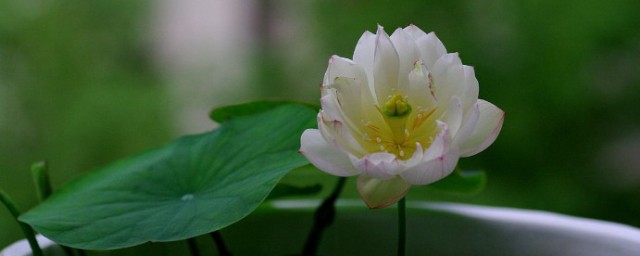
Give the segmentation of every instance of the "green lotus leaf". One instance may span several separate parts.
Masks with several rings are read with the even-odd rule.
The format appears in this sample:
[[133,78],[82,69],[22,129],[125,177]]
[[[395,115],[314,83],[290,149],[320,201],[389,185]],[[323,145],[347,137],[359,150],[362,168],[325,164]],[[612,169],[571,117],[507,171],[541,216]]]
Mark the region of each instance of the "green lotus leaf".
[[278,101],[272,100],[264,100],[260,101],[256,101],[245,103],[233,105],[223,106],[215,109],[211,111],[209,115],[212,120],[221,123],[233,118],[260,113],[264,112],[279,106],[290,104],[298,104],[312,109],[318,111],[320,107],[312,104],[302,103],[298,103],[293,101],[283,100]]
[[307,160],[298,153],[300,136],[304,130],[315,126],[316,111],[303,105],[287,104],[252,115],[244,115],[225,122],[216,130],[203,134],[183,137],[163,147],[120,161],[75,180],[55,193],[43,203],[22,216],[20,220],[29,224],[42,234],[60,244],[83,249],[113,249],[133,246],[150,241],[171,241],[189,238],[218,230],[242,219],[251,213],[268,195],[282,177],[292,169],[308,164]]

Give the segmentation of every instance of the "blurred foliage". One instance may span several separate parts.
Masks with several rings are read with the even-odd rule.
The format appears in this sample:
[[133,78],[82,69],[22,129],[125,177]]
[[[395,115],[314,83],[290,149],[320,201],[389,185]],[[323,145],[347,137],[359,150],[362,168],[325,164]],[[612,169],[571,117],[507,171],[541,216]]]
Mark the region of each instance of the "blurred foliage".
[[[24,211],[36,204],[37,198],[29,169],[31,163],[44,159],[50,161],[50,172],[54,188],[58,188],[79,174],[96,168],[114,160],[166,142],[170,139],[165,96],[157,78],[150,66],[148,53],[142,40],[143,26],[140,16],[146,4],[141,1],[22,1],[0,0],[0,123],[0,186],[17,201],[20,208]],[[20,238],[17,226],[5,210],[0,210],[0,248]]]
[[[444,195],[427,187],[414,188],[409,195],[412,199],[444,200],[538,209],[613,221],[640,226],[640,164],[637,159],[640,152],[640,71],[640,2],[635,0],[493,1],[468,0],[458,1],[415,0],[396,3],[379,0],[317,0],[306,6],[292,0],[271,0],[262,7],[277,8],[281,5],[303,6],[309,10],[300,10],[314,37],[292,36],[294,43],[309,45],[315,49],[311,59],[308,55],[293,69],[283,55],[290,49],[260,41],[252,64],[258,67],[249,82],[263,87],[265,96],[286,99],[316,99],[327,59],[332,53],[351,58],[355,44],[364,30],[374,30],[379,23],[390,33],[397,27],[414,24],[426,31],[435,31],[450,52],[460,52],[463,63],[474,66],[480,85],[480,96],[508,112],[502,132],[493,146],[478,155],[460,162],[462,169],[486,170],[488,180],[486,190],[475,196]],[[148,3],[135,1],[84,1],[44,2],[0,0],[0,185],[17,200],[23,209],[33,206],[36,200],[28,170],[31,163],[43,159],[49,159],[54,186],[58,187],[78,174],[166,141],[171,137],[165,95],[154,72],[145,43],[146,33],[145,15],[149,14]],[[0,211],[0,248],[19,237],[18,229],[4,211]],[[286,178],[321,176],[324,195],[335,179],[322,173],[300,172]],[[345,196],[355,196],[351,179],[345,187]]]

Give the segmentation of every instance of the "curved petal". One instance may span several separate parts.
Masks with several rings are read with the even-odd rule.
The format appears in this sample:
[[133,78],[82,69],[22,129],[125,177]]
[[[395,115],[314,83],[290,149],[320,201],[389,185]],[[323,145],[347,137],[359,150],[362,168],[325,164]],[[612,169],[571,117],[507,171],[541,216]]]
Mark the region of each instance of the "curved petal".
[[364,155],[365,151],[362,147],[358,140],[362,135],[350,117],[345,114],[338,101],[336,88],[326,89],[326,95],[322,96],[321,101],[322,109],[318,116],[318,128],[327,141],[336,145],[352,154],[360,155]]
[[423,161],[416,165],[405,170],[401,175],[409,184],[416,185],[424,185],[432,183],[445,177],[453,171],[459,158],[459,155],[456,150],[449,147],[449,132],[445,123],[439,122],[441,127],[441,131],[424,154]]
[[412,24],[404,28],[404,31],[408,33],[413,39],[413,40],[417,40],[419,38],[426,37],[427,35],[427,33],[426,33],[418,27]]
[[438,126],[440,131],[433,140],[430,146],[424,151],[423,162],[432,160],[437,158],[443,155],[448,151],[450,144],[449,140],[450,136],[449,129],[447,123],[437,120],[436,122]]
[[322,111],[331,121],[336,120],[346,125],[350,128],[354,128],[356,127],[354,122],[351,118],[351,116],[346,115],[339,101],[337,89],[333,88],[327,90],[325,95],[321,97],[320,102],[321,100]]
[[354,79],[365,85],[367,84],[367,79],[366,74],[362,66],[355,63],[352,60],[335,55],[334,55],[329,59],[329,63],[322,84],[327,85],[333,84],[336,78],[342,77],[347,78]]
[[327,142],[332,145],[336,146],[351,154],[359,156],[366,154],[366,152],[364,149],[354,136],[350,128],[346,127],[343,122],[330,118],[324,110],[319,113],[317,117],[318,127],[320,132]]
[[362,66],[367,75],[368,82],[373,83],[373,69],[374,57],[376,41],[376,35],[368,31],[365,31],[358,41],[354,51],[353,60],[357,64]]
[[463,88],[464,88],[460,94],[460,99],[464,110],[466,111],[472,107],[476,103],[478,99],[479,89],[479,85],[477,80],[475,76],[475,72],[473,67],[465,65],[463,65],[464,79],[464,84]]
[[339,149],[329,144],[320,133],[318,129],[306,129],[301,136],[301,145],[300,152],[317,168],[330,174],[341,176],[352,176],[360,173],[352,164],[346,153]]
[[[361,67],[347,59],[336,57],[332,63],[337,63],[328,69],[327,73],[332,79],[332,83],[323,87],[321,101],[322,106],[329,116],[331,120],[338,120],[346,125],[355,136],[363,136],[361,129],[363,124],[368,122],[375,123],[384,123],[382,117],[375,107],[375,100],[367,83],[367,79]],[[338,75],[345,75],[350,73],[357,78],[342,77]],[[338,69],[350,69],[350,71],[344,71]],[[387,129],[387,127],[379,127],[382,129]]]
[[411,71],[408,76],[409,82],[409,90],[408,97],[409,101],[413,104],[418,108],[427,108],[433,106],[435,103],[435,99],[432,93],[431,88],[432,83],[431,78],[429,72],[426,67],[422,62],[423,61],[419,61],[414,64],[414,67]]
[[[335,103],[339,105],[343,112],[345,116],[344,118],[354,121],[354,126],[358,120],[363,120],[364,116],[362,104],[362,87],[361,80],[343,77],[338,77],[333,81],[335,82],[329,86],[335,89],[336,100]],[[324,97],[331,92],[327,92]]]
[[477,103],[479,111],[479,115],[477,123],[474,128],[472,133],[469,136],[466,141],[463,142],[460,148],[462,157],[466,157],[474,155],[484,150],[495,141],[502,127],[503,121],[504,123],[505,112],[500,109],[491,103],[480,99]]
[[409,184],[416,185],[425,185],[433,183],[447,176],[452,173],[456,166],[459,158],[458,154],[451,152],[430,161],[424,162],[404,172],[402,176]]
[[449,129],[450,134],[454,137],[457,133],[462,123],[463,117],[463,110],[462,105],[458,97],[453,96],[450,102],[442,121],[446,123]]
[[376,36],[375,50],[373,72],[373,83],[378,104],[380,106],[385,103],[388,97],[392,95],[397,88],[399,63],[398,54],[392,42],[387,34],[380,25],[379,27]]
[[458,132],[454,136],[454,140],[452,144],[458,149],[461,147],[462,143],[466,141],[472,133],[477,123],[479,116],[479,104],[473,104],[471,108],[467,111],[466,115]]
[[416,148],[411,158],[405,160],[401,162],[405,170],[406,169],[412,167],[420,163],[422,160],[424,156],[424,151],[421,144],[418,142],[416,142]]
[[392,205],[404,197],[409,190],[411,186],[400,177],[396,175],[393,179],[381,180],[365,175],[358,176],[357,185],[358,191],[365,204],[371,209],[380,209]]
[[427,34],[419,28],[413,25],[406,27],[405,29],[413,38],[417,46],[421,56],[421,58],[429,70],[432,70],[434,63],[442,56],[447,53],[446,49],[442,43],[433,32]]
[[367,175],[381,180],[387,180],[392,178],[396,175],[403,169],[395,155],[388,153],[372,153],[365,156],[361,158],[357,158],[353,156],[350,157],[352,163],[363,175]]
[[440,107],[447,107],[448,101],[451,97],[460,93],[463,88],[464,81],[464,75],[461,61],[457,53],[452,53],[450,54],[446,54],[436,61],[432,70],[431,73],[433,80],[432,90],[434,91],[435,97]]
[[398,28],[394,32],[390,37],[394,47],[397,52],[399,60],[398,77],[398,90],[401,94],[406,95],[409,93],[409,82],[408,78],[409,74],[413,69],[415,64],[420,60],[420,54],[414,41],[412,37],[405,30]]

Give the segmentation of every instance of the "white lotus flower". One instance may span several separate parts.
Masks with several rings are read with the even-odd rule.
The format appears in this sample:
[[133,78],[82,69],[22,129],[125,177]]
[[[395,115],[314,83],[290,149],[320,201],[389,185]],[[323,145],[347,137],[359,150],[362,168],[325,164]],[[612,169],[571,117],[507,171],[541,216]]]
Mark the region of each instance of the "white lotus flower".
[[390,36],[379,26],[376,34],[366,31],[356,45],[353,60],[336,56],[331,56],[321,89],[321,110],[318,115],[318,129],[308,129],[301,135],[301,151],[315,167],[328,173],[339,176],[360,175],[358,179],[358,191],[369,208],[382,208],[390,205],[401,199],[412,185],[426,185],[441,179],[453,172],[459,158],[471,156],[485,149],[495,140],[501,129],[504,118],[504,112],[489,102],[478,99],[479,88],[473,68],[462,64],[457,53],[447,53],[444,46],[434,33],[427,34],[417,27],[412,25],[403,29],[399,28]]

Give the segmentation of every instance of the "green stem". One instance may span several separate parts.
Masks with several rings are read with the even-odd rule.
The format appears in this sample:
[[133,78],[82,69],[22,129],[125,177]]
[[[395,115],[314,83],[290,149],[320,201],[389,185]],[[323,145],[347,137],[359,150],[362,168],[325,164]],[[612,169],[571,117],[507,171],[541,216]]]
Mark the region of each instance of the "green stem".
[[[50,178],[48,170],[48,165],[46,161],[42,161],[32,164],[31,170],[34,182],[39,199],[40,202],[43,202],[52,194],[53,190],[51,185]],[[67,256],[71,256],[75,255],[73,249],[67,246],[59,245],[63,250]],[[84,251],[80,249],[75,249],[78,255],[81,256],[85,255]]]
[[230,251],[227,248],[221,234],[219,230],[218,231],[212,232],[211,231],[210,235],[214,241],[215,244],[218,252],[218,255],[223,256],[230,256],[232,255]]
[[18,218],[21,214],[15,204],[6,193],[2,190],[0,190],[0,200],[5,206],[13,216],[18,223],[28,241],[30,246],[32,250],[33,256],[42,256],[43,254],[35,237],[35,233],[32,228],[28,225],[24,223],[18,221]]
[[52,191],[47,165],[45,161],[34,163],[31,167],[32,174],[38,195],[41,202],[43,201],[51,195]]
[[196,239],[194,238],[190,238],[186,240],[188,241],[187,242],[189,247],[190,254],[193,256],[200,256],[200,252],[197,246]]
[[397,204],[398,208],[398,242],[397,255],[399,256],[403,256],[407,253],[405,253],[406,241],[406,200],[404,196]]
[[322,203],[316,211],[314,215],[314,223],[312,228],[308,236],[305,244],[303,250],[302,255],[307,256],[313,256],[316,254],[323,231],[333,223],[335,216],[335,202],[339,196],[344,186],[346,179],[345,177],[340,177],[333,191]]
[[72,256],[74,255],[73,250],[69,247],[64,246],[60,246],[63,250],[66,255],[68,256]]

